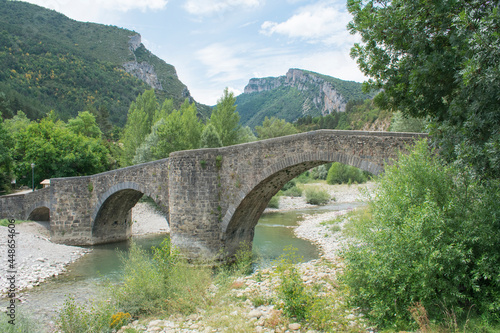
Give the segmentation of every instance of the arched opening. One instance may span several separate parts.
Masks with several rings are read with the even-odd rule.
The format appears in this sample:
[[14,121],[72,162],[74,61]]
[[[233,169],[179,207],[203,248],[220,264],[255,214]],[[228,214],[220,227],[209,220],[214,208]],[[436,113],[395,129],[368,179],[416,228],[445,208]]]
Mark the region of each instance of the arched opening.
[[169,233],[170,229],[168,221],[168,213],[165,213],[163,209],[156,202],[153,198],[145,194],[143,196],[132,209],[132,235],[161,234]]
[[131,229],[132,223],[131,214],[131,210],[143,195],[141,191],[134,189],[121,189],[109,195],[100,206],[92,225],[92,239],[94,244],[122,241],[128,239],[131,235]]
[[271,198],[289,181],[304,172],[312,168],[330,161],[308,161],[288,167],[276,172],[270,176],[263,180],[252,189],[239,204],[235,210],[225,230],[224,236],[226,253],[230,256],[234,255],[242,244],[252,244],[256,225]]
[[[233,256],[238,250],[242,244],[248,244],[252,245],[255,233],[255,229],[261,216],[271,199],[286,183],[305,172],[315,167],[326,164],[331,165],[330,163],[339,160],[344,164],[368,172],[373,170],[378,171],[371,163],[358,158],[339,154],[334,160],[330,160],[314,159],[282,168],[274,168],[275,172],[261,181],[243,196],[243,198],[234,209],[230,207],[229,212],[235,212],[225,217],[226,224],[223,224],[223,239],[227,256]],[[306,155],[304,159],[308,158]]]
[[50,220],[50,210],[48,207],[42,206],[43,207],[38,207],[33,210],[28,216],[28,220],[35,221],[39,222],[37,221],[49,222]]

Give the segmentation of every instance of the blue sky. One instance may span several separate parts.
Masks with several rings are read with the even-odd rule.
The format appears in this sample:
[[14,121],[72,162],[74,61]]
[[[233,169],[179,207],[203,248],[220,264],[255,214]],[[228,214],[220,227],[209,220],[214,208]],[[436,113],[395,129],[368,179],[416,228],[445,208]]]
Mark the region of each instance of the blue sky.
[[143,42],[148,49],[168,63],[174,65],[181,81],[188,86],[192,96],[199,102],[214,106],[226,86],[238,96],[250,78],[284,75],[289,68],[299,68],[317,72],[346,80],[362,82],[365,78],[349,55],[350,47],[360,39],[348,33],[346,26],[351,18],[345,7],[345,0],[26,0],[31,3],[59,11],[72,19],[112,25],[133,30],[141,34]]

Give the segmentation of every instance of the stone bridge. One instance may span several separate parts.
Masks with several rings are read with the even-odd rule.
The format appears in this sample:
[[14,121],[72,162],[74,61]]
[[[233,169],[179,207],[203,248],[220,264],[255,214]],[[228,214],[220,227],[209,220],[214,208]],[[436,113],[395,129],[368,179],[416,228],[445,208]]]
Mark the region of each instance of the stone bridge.
[[227,147],[174,152],[169,158],[89,176],[51,179],[50,187],[23,195],[0,197],[0,218],[50,220],[51,241],[75,245],[90,245],[125,240],[131,236],[131,209],[144,194],[151,197],[169,218],[171,243],[189,258],[214,257],[222,253],[226,256],[234,255],[243,242],[252,242],[257,222],[272,196],[276,194],[286,182],[313,167],[330,162],[339,162],[357,167],[375,174],[382,173],[385,164],[396,158],[397,154],[426,134],[383,132],[321,130]]

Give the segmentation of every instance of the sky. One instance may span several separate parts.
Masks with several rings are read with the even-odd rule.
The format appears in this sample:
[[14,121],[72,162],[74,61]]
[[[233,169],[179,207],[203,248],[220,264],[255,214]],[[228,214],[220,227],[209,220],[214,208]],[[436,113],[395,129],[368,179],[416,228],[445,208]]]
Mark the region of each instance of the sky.
[[351,35],[345,27],[352,18],[346,9],[346,0],[25,0],[31,3],[55,10],[75,20],[116,26],[135,31],[141,35],[143,44],[153,53],[176,68],[179,79],[187,86],[196,101],[209,105],[215,105],[226,87],[238,96],[250,79],[254,78],[285,75],[289,68],[300,68],[346,80],[362,82],[366,79],[349,55],[350,49],[355,42],[359,42],[359,37]]

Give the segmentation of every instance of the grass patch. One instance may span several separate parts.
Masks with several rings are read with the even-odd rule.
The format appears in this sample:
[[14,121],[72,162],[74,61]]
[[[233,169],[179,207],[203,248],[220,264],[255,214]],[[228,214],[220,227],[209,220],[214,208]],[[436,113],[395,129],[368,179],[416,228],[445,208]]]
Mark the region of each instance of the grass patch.
[[27,314],[22,311],[18,305],[16,309],[14,324],[8,322],[13,319],[9,317],[4,313],[2,313],[0,321],[0,332],[11,333],[25,333],[40,332],[39,328],[43,325],[31,317]]
[[[7,227],[10,223],[9,221],[13,219],[0,219],[0,226],[2,226]],[[31,222],[33,221],[25,220],[15,220],[15,225],[27,222]]]

